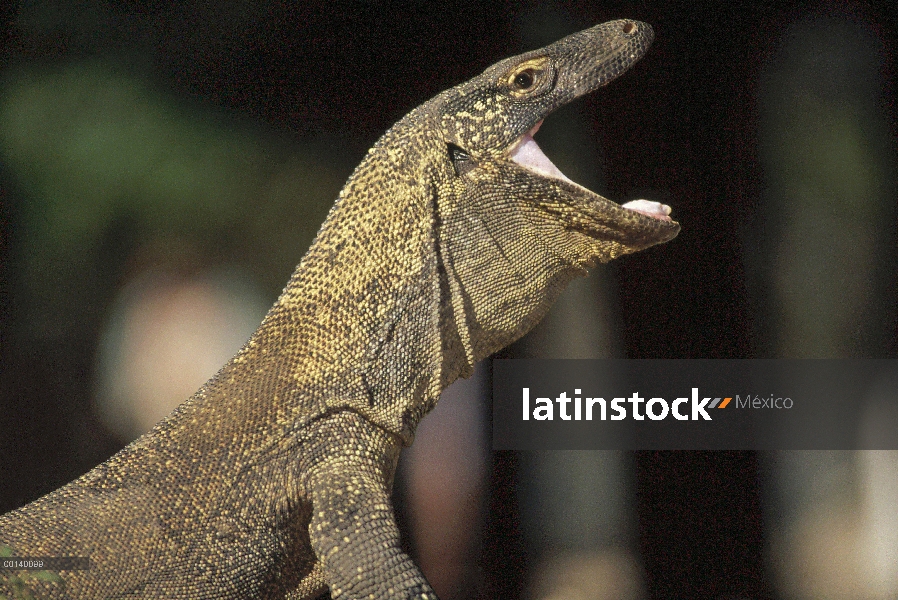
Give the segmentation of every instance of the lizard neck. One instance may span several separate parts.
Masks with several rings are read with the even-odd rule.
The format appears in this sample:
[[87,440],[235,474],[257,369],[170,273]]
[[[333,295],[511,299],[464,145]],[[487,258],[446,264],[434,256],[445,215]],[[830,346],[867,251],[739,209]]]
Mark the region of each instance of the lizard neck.
[[443,304],[435,236],[435,197],[433,163],[428,154],[442,149],[423,135],[422,116],[418,110],[399,122],[372,148],[347,183],[311,247],[272,310],[247,346],[248,354],[271,357],[267,369],[277,371],[279,391],[291,390],[292,405],[285,407],[296,415],[317,414],[344,409],[356,411],[373,423],[411,443],[417,423],[433,407],[442,389],[458,377],[464,361],[454,360],[458,336],[447,335]]

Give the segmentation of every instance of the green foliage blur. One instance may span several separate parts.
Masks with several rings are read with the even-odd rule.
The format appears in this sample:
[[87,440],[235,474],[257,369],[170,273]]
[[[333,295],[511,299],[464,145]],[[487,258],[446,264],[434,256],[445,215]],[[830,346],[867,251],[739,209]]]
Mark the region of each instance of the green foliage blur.
[[308,245],[347,174],[350,159],[332,143],[290,141],[210,110],[178,101],[154,88],[149,81],[108,60],[93,59],[71,63],[19,68],[6,75],[0,93],[0,153],[19,197],[16,234],[28,296],[39,300],[31,313],[39,335],[63,336],[72,316],[66,309],[84,292],[78,287],[98,284],[92,274],[102,256],[101,245],[116,235],[115,228],[131,225],[129,244],[181,251],[188,247],[204,255],[202,261],[237,263],[252,271],[265,290],[276,292]]

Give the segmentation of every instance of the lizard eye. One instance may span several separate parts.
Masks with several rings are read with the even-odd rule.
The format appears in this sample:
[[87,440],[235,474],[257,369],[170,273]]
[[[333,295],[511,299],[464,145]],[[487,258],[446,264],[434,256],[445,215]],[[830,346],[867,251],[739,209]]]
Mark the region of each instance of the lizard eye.
[[534,82],[534,70],[529,68],[515,75],[513,83],[514,87],[519,90],[525,90],[531,87]]
[[504,84],[512,96],[520,98],[531,97],[542,93],[551,88],[553,80],[553,70],[550,60],[546,57],[538,57],[518,65],[504,76]]

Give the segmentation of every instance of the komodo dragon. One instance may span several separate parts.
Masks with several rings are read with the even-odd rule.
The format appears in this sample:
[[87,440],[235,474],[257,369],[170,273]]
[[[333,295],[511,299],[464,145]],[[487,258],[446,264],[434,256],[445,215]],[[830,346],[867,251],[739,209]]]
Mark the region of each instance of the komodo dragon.
[[92,569],[60,571],[65,583],[36,582],[35,594],[50,598],[244,599],[313,598],[329,590],[334,598],[436,598],[419,570],[402,550],[389,498],[400,448],[410,445],[417,425],[452,381],[470,375],[476,362],[519,338],[538,322],[567,283],[591,266],[675,238],[680,228],[664,205],[639,199],[622,207],[568,180],[542,153],[531,137],[552,110],[613,80],[641,58],[654,38],[649,24],[619,19],[576,33],[542,49],[500,61],[476,77],[431,99],[400,120],[375,144],[347,182],[315,240],[272,309],[244,348],[213,378],[153,430],[77,480],[24,507],[0,517],[0,541],[21,556],[88,556]]

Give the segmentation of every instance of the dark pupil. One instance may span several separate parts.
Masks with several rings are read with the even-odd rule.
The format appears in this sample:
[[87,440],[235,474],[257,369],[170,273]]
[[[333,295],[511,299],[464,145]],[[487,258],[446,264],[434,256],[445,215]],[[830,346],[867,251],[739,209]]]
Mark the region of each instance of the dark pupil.
[[526,89],[532,86],[533,82],[533,76],[532,71],[528,69],[516,75],[514,81],[516,87],[520,89]]

